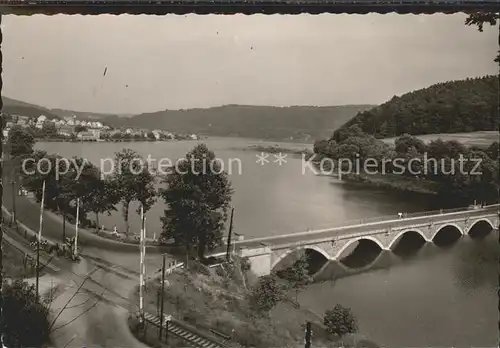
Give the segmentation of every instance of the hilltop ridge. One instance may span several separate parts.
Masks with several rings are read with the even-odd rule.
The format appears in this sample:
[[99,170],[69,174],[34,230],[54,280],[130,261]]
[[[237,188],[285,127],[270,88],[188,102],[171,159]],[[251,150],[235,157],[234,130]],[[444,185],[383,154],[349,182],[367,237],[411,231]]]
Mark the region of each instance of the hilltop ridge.
[[291,106],[287,107],[236,105],[225,105],[216,107],[179,110],[167,110],[149,113],[145,113],[128,118],[109,117],[105,121],[116,127],[138,127],[168,129],[170,131],[178,133],[193,133],[214,136],[228,136],[254,138],[272,140],[311,141],[331,135],[334,130],[341,126],[359,112],[373,107],[373,105],[350,105],[319,107],[313,106]]
[[387,102],[368,110],[360,112],[336,131],[338,133],[344,131],[352,125],[357,125],[366,133],[373,135],[378,138],[395,137],[406,133],[414,135],[498,130],[499,124],[498,110],[499,102],[499,76],[485,76],[483,77],[437,83],[428,87],[407,93],[400,96],[395,96]]

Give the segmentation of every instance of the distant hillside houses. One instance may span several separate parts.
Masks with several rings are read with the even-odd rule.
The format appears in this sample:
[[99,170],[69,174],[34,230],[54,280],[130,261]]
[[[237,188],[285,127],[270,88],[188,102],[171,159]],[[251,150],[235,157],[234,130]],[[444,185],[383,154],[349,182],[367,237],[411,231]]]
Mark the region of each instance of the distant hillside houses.
[[[4,114],[6,122],[4,130],[4,141],[13,125],[18,125],[24,127],[30,127],[38,130],[41,138],[52,137],[46,134],[54,134],[57,138],[62,139],[66,138],[85,141],[126,140],[140,140],[157,141],[173,139],[189,139],[198,140],[197,134],[181,135],[177,135],[165,130],[155,129],[154,130],[146,129],[129,128],[115,129],[98,121],[76,119],[76,116],[70,117],[64,117],[63,119],[55,118],[50,119],[45,115],[41,115],[37,117],[33,117],[18,115],[10,115]],[[48,133],[44,130],[52,128],[52,131]]]

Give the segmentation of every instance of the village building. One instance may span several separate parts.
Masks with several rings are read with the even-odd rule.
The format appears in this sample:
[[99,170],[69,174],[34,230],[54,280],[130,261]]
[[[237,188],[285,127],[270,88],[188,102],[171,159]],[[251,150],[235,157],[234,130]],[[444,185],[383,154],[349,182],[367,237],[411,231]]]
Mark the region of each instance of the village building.
[[92,132],[88,131],[82,131],[84,132],[79,132],[77,135],[77,139],[85,141],[96,140],[97,140]]
[[68,137],[72,136],[74,134],[75,126],[65,125],[61,125],[59,128],[58,126],[57,133],[60,135]]

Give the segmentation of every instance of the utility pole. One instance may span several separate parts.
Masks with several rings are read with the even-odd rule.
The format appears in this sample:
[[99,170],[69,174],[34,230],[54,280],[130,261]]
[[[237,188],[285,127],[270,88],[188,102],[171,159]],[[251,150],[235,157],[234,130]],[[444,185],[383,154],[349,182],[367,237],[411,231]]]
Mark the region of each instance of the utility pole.
[[36,270],[36,299],[38,302],[39,296],[39,283],[40,261],[40,246],[43,224],[43,215],[44,207],[45,191],[45,187],[46,183],[44,179],[42,186],[42,197],[40,207],[40,218],[39,231],[37,241],[37,249]]
[[16,213],[16,203],[15,198],[16,194],[15,190],[16,178],[16,164],[11,154],[12,174],[11,172],[12,178],[11,184],[12,186],[12,213],[11,226],[13,223],[16,227],[16,231],[18,231],[18,227],[16,221],[17,214]]
[[233,220],[234,210],[234,206],[231,210],[230,224],[229,229],[227,243],[226,261],[229,262],[230,260],[230,252],[231,240],[233,225]]
[[16,185],[15,178],[15,174],[13,174],[11,183],[12,187],[12,216],[11,223],[17,225],[16,222],[16,212],[15,195],[16,195],[15,188],[15,183]]
[[144,240],[144,212],[143,205],[141,205],[141,220],[140,241],[139,245],[140,253],[140,262],[139,293],[140,298],[139,301],[139,309],[141,321],[144,323],[144,267],[143,265],[144,261],[144,250],[143,246]]
[[[166,258],[166,254],[163,254],[162,268],[161,287],[161,291],[160,296],[161,300],[160,305],[160,322],[161,324],[159,330],[159,338],[161,342],[162,336],[163,327],[164,319],[164,292],[165,276]],[[168,326],[167,328],[167,333],[168,331]]]
[[81,199],[77,198],[77,204],[76,219],[75,232],[74,251],[74,257],[77,258],[78,254],[78,236],[79,218],[79,214],[80,200]]
[[305,348],[311,348],[311,339],[312,335],[311,322],[306,322],[305,339]]
[[62,239],[64,245],[66,238],[65,232],[66,224],[66,206],[64,206],[63,209],[63,224],[62,229],[63,227],[62,235]]
[[146,221],[147,219],[144,213],[143,226],[144,226],[143,229],[143,282],[144,292],[146,289],[146,265],[145,261],[146,251],[146,238],[147,234],[146,230]]

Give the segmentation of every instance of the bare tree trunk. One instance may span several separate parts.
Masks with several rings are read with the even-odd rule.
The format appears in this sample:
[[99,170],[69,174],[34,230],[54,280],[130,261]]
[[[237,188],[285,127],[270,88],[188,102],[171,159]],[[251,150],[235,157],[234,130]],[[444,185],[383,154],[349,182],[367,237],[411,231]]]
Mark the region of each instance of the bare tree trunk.
[[125,222],[126,232],[125,230],[126,236],[128,236],[130,231],[129,220],[129,206],[130,202],[127,202],[123,204],[123,215]]
[[198,242],[198,248],[197,253],[198,251],[198,257],[200,261],[203,261],[205,259],[204,254],[206,246],[206,236],[203,232],[202,235],[200,235]]
[[100,226],[99,218],[99,214],[98,212],[94,213],[96,214],[96,222],[97,230],[99,230]]
[[190,251],[190,247],[189,243],[187,243],[185,244],[186,258],[185,267],[187,271],[189,269],[189,265]]

